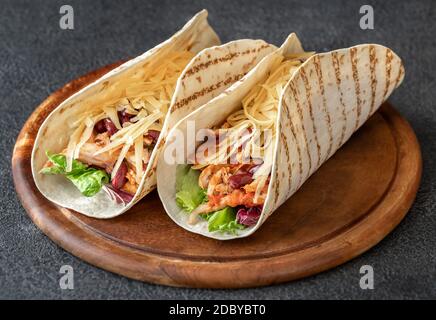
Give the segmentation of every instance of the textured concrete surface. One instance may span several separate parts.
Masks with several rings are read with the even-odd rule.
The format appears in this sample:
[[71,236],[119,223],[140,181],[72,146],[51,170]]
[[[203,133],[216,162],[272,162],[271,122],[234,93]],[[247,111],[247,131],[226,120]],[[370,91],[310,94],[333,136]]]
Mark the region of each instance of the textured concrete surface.
[[[387,298],[436,298],[436,183],[436,101],[435,89],[436,23],[436,3],[432,1],[261,1],[84,1],[2,1],[0,5],[0,170],[1,174],[0,185],[1,208],[0,217],[0,298],[149,298],[212,299],[219,298],[280,299],[351,298],[364,299]],[[137,55],[168,37],[196,12],[205,7],[210,11],[210,23],[214,26],[224,42],[242,37],[261,38],[278,45],[292,31],[297,32],[307,49],[321,51],[343,47],[365,42],[375,42],[389,46],[405,60],[406,79],[390,100],[411,123],[421,143],[424,162],[424,172],[422,182],[415,204],[403,222],[376,247],[354,260],[333,270],[303,280],[281,285],[245,290],[204,290],[180,289],[141,283],[95,268],[67,253],[52,242],[30,221],[16,196],[11,177],[10,161],[13,145],[20,129],[34,108],[49,94],[70,80],[91,70],[126,57]],[[59,7],[67,2],[75,9],[75,30],[65,31],[59,28]],[[368,3],[372,4],[375,12],[375,30],[362,31],[359,27],[359,7]],[[75,289],[69,291],[59,289],[59,267],[64,264],[72,265],[75,271]],[[359,268],[365,264],[373,265],[375,272],[375,290],[361,290],[359,286]]]

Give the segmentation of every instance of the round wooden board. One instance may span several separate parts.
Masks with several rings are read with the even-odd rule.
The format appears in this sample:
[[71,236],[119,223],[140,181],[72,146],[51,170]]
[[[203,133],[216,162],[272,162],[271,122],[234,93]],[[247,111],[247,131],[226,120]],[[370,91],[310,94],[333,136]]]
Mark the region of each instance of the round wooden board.
[[176,286],[219,288],[233,288],[269,285],[308,276],[332,268],[357,256],[379,242],[402,220],[414,200],[420,180],[422,167],[419,145],[411,127],[389,104],[385,104],[341,149],[310,178],[296,194],[277,210],[255,234],[247,238],[229,241],[218,241],[185,231],[172,222],[165,213],[155,190],[124,215],[110,220],[99,220],[86,217],[55,205],[43,197],[37,189],[32,178],[30,163],[32,147],[39,127],[50,112],[69,96],[118,65],[117,63],[92,72],[71,82],[47,98],[34,112],[24,126],[16,142],[12,160],[14,182],[22,204],[35,224],[54,241],[69,252],[98,267],[135,279],[162,284]]

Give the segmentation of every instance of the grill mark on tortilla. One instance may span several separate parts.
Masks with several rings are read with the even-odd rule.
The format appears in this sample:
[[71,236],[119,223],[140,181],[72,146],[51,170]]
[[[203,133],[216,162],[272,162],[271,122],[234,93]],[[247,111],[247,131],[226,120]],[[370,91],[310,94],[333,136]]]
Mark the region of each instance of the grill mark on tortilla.
[[341,76],[339,64],[338,53],[336,52],[332,52],[332,63],[335,71],[336,83],[340,94],[339,97],[340,103],[342,107],[342,116],[344,117],[344,121],[340,138],[340,141],[339,146],[343,145],[346,130],[347,122],[347,118],[345,109],[345,105],[343,101],[343,93],[341,89]]
[[277,203],[278,201],[280,187],[280,183],[278,175],[278,170],[276,170],[275,175],[275,186],[274,190],[275,192],[275,196],[274,203]]
[[303,117],[300,103],[298,95],[298,91],[295,86],[294,83],[291,83],[290,88],[293,94],[297,107],[297,112],[301,123],[303,136],[306,148],[307,155],[309,160],[309,169],[307,175],[308,176],[309,175],[312,168],[312,161],[309,149],[309,147],[307,139],[306,132],[303,121]]
[[[294,125],[291,118],[290,117],[290,111],[285,99],[284,100],[283,98],[282,103],[285,109],[285,114],[289,124],[290,124],[291,132],[296,143],[297,150],[299,162],[299,177],[298,186],[300,183],[302,178],[303,172],[302,162],[301,151],[298,139],[297,139]],[[290,190],[292,187],[292,175],[290,178]]]
[[217,58],[193,66],[185,72],[182,78],[183,79],[192,75],[199,72],[201,70],[206,70],[209,66],[214,65],[231,60],[237,57],[242,53],[238,52],[233,52],[235,53],[230,53],[226,55],[223,57]]
[[204,62],[197,65],[192,66],[190,69],[186,70],[183,76],[182,75],[182,79],[184,79],[193,75],[199,72],[199,71],[208,69],[211,65],[216,65],[224,62],[231,61],[241,56],[247,55],[247,54],[259,52],[264,49],[269,47],[271,45],[265,44],[257,48],[252,49],[248,49],[244,51],[229,53],[225,56]]
[[287,161],[287,166],[290,177],[290,180],[292,180],[292,172],[290,156],[288,145],[287,137],[286,136],[283,132],[282,129],[280,133],[280,134],[282,138],[284,143],[285,153]]
[[385,72],[386,80],[385,87],[383,95],[383,101],[384,101],[387,95],[389,88],[390,84],[391,68],[391,62],[393,58],[393,55],[391,50],[387,48],[386,51],[386,67]]
[[375,47],[372,45],[370,45],[369,52],[370,67],[371,87],[371,102],[370,111],[368,115],[368,118],[374,111],[375,105],[375,101],[377,86],[377,79],[375,75],[375,69],[377,60],[376,57]]
[[325,114],[325,119],[326,119],[329,137],[329,145],[325,158],[323,161],[330,155],[332,149],[333,143],[333,135],[331,123],[331,119],[330,114],[327,108],[327,104],[325,94],[325,89],[323,79],[322,71],[319,56],[314,56],[313,60],[318,80],[319,88],[321,93],[323,106],[323,110]]
[[253,56],[253,58],[247,63],[243,65],[243,70],[251,69],[251,66],[254,65],[257,59],[257,56]]
[[403,73],[404,72],[403,67],[404,66],[400,65],[397,78],[396,77],[395,88],[397,88],[398,87],[401,77]]
[[[284,98],[282,101],[283,106],[285,109],[285,115],[287,120],[290,125],[292,136],[293,136],[297,146],[298,160],[298,167],[300,179],[298,182],[299,184],[301,181],[301,177],[303,174],[303,163],[301,159],[301,154],[300,145],[298,142],[297,137],[295,134],[295,130],[294,125],[290,116],[289,112],[290,110]],[[289,184],[289,190],[293,189],[292,188],[292,172],[291,172]]]
[[224,85],[225,86],[237,81],[241,79],[247,73],[242,73],[237,75],[231,76],[224,80],[221,80],[214,84],[194,93],[191,95],[187,97],[182,99],[173,105],[171,112],[171,113],[180,108],[183,107],[193,101],[209,93],[218,89],[222,86]]
[[151,169],[152,171],[156,171],[158,163],[158,157],[155,157],[155,158],[152,165]]
[[306,152],[309,159],[309,169],[307,175],[307,176],[311,174],[310,173],[312,169],[312,158],[310,152],[309,145],[306,132],[306,129],[304,125],[304,119],[303,112],[301,106],[299,97],[300,93],[297,87],[294,87],[295,91],[295,95],[294,97],[296,101],[297,107],[297,112],[299,116],[301,123],[304,141],[305,142]]
[[153,172],[153,170],[149,170],[146,176],[148,178],[150,178],[152,176]]
[[359,127],[361,112],[361,104],[360,91],[360,87],[359,76],[357,66],[358,60],[356,54],[357,49],[355,47],[350,49],[351,63],[353,80],[354,80],[356,99],[356,105],[357,103],[356,112],[356,121],[354,130],[355,130]]
[[252,52],[259,52],[264,49],[267,48],[271,47],[270,46],[269,44],[264,44],[260,46],[260,47],[256,49],[252,49]]
[[317,133],[317,129],[315,124],[315,120],[313,115],[313,111],[311,99],[311,91],[312,89],[310,84],[307,78],[304,68],[300,68],[300,74],[302,79],[303,79],[306,95],[306,99],[309,107],[309,111],[310,117],[312,121],[312,125],[314,137],[317,147],[317,162],[316,166],[317,168],[320,164],[321,152],[321,148],[318,139]]

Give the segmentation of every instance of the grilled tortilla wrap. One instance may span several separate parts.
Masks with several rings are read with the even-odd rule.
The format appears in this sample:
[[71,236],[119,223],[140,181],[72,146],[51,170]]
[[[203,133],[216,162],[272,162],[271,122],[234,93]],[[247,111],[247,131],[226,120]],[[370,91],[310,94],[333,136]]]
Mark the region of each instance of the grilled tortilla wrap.
[[[213,238],[223,240],[248,236],[258,229],[267,218],[283,203],[296,192],[307,179],[342,146],[359,127],[366,121],[401,83],[404,77],[404,68],[399,57],[391,49],[375,44],[365,44],[321,54],[313,54],[308,59],[296,37],[293,33],[280,48],[266,57],[240,81],[234,84],[223,93],[181,120],[167,137],[166,145],[160,155],[157,172],[159,195],[169,216],[178,224],[187,230]],[[236,156],[236,163],[224,164],[218,160],[227,159],[219,153],[206,154],[206,163],[199,163],[198,159],[200,147],[208,142],[197,143],[195,156],[186,154],[183,161],[194,165],[189,166],[168,162],[165,158],[172,147],[172,141],[182,136],[186,145],[188,123],[194,122],[196,132],[203,128],[213,128],[216,141],[221,141],[221,136],[227,137],[245,122],[251,127],[246,136],[256,131],[256,126],[272,123],[273,134],[272,143],[262,146],[273,152],[265,153],[260,162],[251,157],[244,165]],[[237,156],[246,147],[240,143],[233,149],[224,144],[226,156],[234,150]],[[288,74],[279,67],[286,63],[291,64]],[[299,59],[301,63],[291,61],[293,57]]]
[[191,19],[182,29],[169,39],[138,57],[128,61],[64,101],[45,120],[38,133],[32,154],[32,172],[37,186],[43,195],[55,203],[92,217],[101,218],[111,218],[124,212],[156,187],[156,157],[168,130],[180,119],[223,91],[243,76],[265,56],[276,48],[260,40],[238,40],[219,46],[219,38],[207,22],[207,12],[203,10]]

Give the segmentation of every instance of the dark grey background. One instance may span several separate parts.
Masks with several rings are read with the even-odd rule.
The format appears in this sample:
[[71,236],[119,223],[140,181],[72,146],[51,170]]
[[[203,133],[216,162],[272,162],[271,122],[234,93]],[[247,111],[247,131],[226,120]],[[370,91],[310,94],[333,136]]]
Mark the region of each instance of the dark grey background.
[[[272,1],[87,1],[2,1],[0,5],[0,168],[1,175],[0,186],[1,207],[0,218],[0,298],[170,298],[193,299],[238,298],[258,299],[345,298],[371,299],[378,298],[436,298],[436,219],[435,215],[436,143],[435,61],[436,57],[436,2],[432,1]],[[406,74],[405,81],[390,100],[411,123],[421,143],[424,162],[424,172],[421,185],[415,204],[403,222],[377,246],[357,259],[335,269],[300,281],[269,287],[241,290],[206,290],[180,289],[141,283],[95,268],[69,254],[50,241],[28,218],[15,193],[11,176],[10,161],[13,146],[18,132],[35,107],[52,92],[67,82],[87,72],[123,58],[137,55],[167,38],[203,7],[208,9],[210,22],[224,42],[239,38],[260,38],[279,45],[291,31],[297,32],[306,49],[322,51],[368,42],[380,43],[390,47],[404,59]],[[373,5],[375,13],[375,30],[362,31],[359,27],[359,7],[368,3]],[[75,289],[70,291],[59,289],[59,267],[65,263],[73,266],[75,273]],[[75,11],[75,29],[64,31],[59,28],[59,9],[62,4],[71,4]],[[359,288],[359,268],[365,264],[373,265],[375,272],[375,289],[364,291]]]

